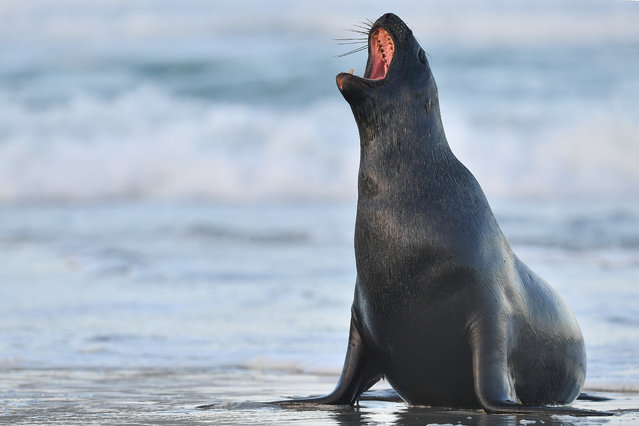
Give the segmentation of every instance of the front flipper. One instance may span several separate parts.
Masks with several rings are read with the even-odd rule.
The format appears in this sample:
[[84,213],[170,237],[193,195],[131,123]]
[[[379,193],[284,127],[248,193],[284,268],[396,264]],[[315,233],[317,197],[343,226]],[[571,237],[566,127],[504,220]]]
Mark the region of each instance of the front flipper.
[[334,391],[328,395],[320,397],[313,397],[276,402],[281,406],[307,404],[348,405],[354,405],[358,400],[360,395],[380,380],[382,376],[379,371],[372,352],[366,345],[359,330],[359,323],[356,312],[352,311],[348,345],[344,364],[340,379]]
[[518,398],[508,369],[507,358],[508,349],[506,332],[498,328],[478,326],[472,329],[470,336],[470,343],[473,361],[473,374],[475,393],[481,406],[487,413],[502,414],[536,414],[582,416],[608,416],[614,413],[582,409],[565,406],[530,406],[521,404]]

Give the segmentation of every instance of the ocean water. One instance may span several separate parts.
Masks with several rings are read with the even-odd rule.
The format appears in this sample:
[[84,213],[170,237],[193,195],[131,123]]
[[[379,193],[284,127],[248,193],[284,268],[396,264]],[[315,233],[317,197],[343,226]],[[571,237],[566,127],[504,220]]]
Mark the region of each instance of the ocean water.
[[[29,424],[296,423],[356,424],[529,422],[599,424],[592,420],[483,415],[477,412],[430,411],[387,402],[366,401],[357,409],[281,410],[260,403],[288,397],[330,392],[336,382],[344,357],[355,275],[353,240],[359,148],[355,123],[333,80],[337,72],[353,69],[361,76],[366,60],[365,52],[336,58],[356,46],[341,45],[334,39],[354,36],[353,26],[391,10],[406,20],[427,52],[438,85],[443,119],[451,147],[481,182],[505,235],[519,256],[558,290],[575,313],[585,335],[588,353],[587,391],[614,397],[607,403],[577,402],[576,406],[622,411],[611,423],[639,420],[639,59],[639,3],[627,1],[439,2],[352,3],[238,2],[227,5],[203,1],[62,1],[54,2],[0,2],[0,422]],[[202,411],[195,406],[213,403],[217,409]]]

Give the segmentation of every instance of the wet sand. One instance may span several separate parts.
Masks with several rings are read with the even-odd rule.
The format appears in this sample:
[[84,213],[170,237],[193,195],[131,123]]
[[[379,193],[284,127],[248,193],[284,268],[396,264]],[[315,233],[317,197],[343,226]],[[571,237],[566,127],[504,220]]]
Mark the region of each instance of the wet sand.
[[[284,409],[263,403],[289,396],[310,395],[330,391],[336,379],[331,375],[321,376],[286,372],[239,369],[212,370],[182,369],[171,370],[167,369],[19,369],[5,368],[0,370],[0,423],[17,424],[199,424],[325,424],[346,425],[369,424],[393,424],[422,425],[427,424],[502,425],[531,424],[559,425],[636,424],[639,420],[639,393],[625,393],[588,391],[592,394],[612,398],[604,402],[578,401],[572,405],[582,408],[613,411],[617,414],[612,417],[594,417],[487,415],[480,411],[469,411],[410,407],[402,403],[366,400],[361,402],[359,407],[323,407]],[[214,404],[215,408],[206,410],[196,409],[203,404]]]

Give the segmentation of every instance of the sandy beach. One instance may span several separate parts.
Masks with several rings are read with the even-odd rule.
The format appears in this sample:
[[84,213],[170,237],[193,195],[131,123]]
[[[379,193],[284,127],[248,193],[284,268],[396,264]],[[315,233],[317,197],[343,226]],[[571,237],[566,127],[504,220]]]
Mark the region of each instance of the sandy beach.
[[[416,425],[433,424],[490,425],[512,425],[531,424],[562,425],[635,424],[639,419],[639,393],[590,392],[594,395],[610,397],[610,401],[600,402],[577,401],[573,406],[582,408],[613,411],[614,417],[531,416],[511,415],[488,415],[480,411],[411,407],[401,403],[363,400],[358,407],[323,407],[284,409],[263,403],[299,392],[315,393],[329,390],[336,377],[237,369],[225,371],[140,369],[89,371],[67,370],[3,371],[0,378],[10,389],[1,393],[0,422],[10,424],[206,424],[333,424],[337,425],[384,424]],[[204,403],[216,404],[214,408],[204,410],[195,408]]]

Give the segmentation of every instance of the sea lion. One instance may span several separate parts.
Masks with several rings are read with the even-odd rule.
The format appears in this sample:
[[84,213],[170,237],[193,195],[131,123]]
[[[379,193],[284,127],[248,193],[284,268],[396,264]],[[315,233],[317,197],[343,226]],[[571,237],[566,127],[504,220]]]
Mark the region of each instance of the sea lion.
[[347,353],[341,377],[335,390],[327,396],[288,401],[288,403],[351,404],[381,378],[385,378],[403,400],[412,405],[479,408],[491,413],[606,414],[557,406],[570,403],[579,395],[586,376],[586,356],[583,338],[575,317],[558,294],[515,255],[506,240],[476,179],[449,149],[440,114],[437,88],[425,53],[405,23],[394,14],[385,14],[372,25],[368,33],[368,58],[364,78],[344,72],[335,77],[339,89],[351,108],[359,130],[361,149],[354,245],[357,273]]

